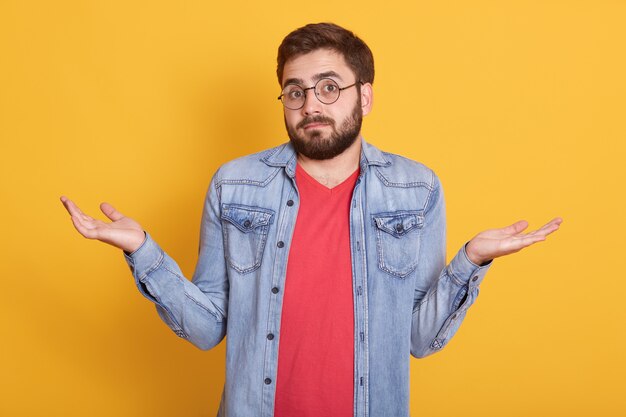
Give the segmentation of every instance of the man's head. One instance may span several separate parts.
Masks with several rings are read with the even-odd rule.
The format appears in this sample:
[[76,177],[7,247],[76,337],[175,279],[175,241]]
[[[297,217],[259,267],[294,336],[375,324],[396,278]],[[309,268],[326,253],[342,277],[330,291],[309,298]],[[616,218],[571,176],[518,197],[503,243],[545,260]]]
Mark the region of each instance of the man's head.
[[[287,132],[297,152],[309,158],[320,160],[332,158],[340,154],[354,144],[360,133],[362,116],[370,112],[372,100],[372,84],[374,76],[373,58],[370,50],[365,43],[350,32],[334,24],[322,23],[308,25],[289,34],[283,41],[279,48],[277,73],[283,92],[284,113]],[[288,97],[300,98],[299,102],[292,100],[287,102]]]
[[353,33],[333,23],[319,23],[317,24],[309,24],[293,31],[284,38],[278,49],[277,70],[278,81],[282,88],[284,67],[286,62],[296,57],[321,49],[329,49],[341,54],[354,73],[357,79],[363,83],[373,84],[374,78],[374,62],[373,55],[369,47]]

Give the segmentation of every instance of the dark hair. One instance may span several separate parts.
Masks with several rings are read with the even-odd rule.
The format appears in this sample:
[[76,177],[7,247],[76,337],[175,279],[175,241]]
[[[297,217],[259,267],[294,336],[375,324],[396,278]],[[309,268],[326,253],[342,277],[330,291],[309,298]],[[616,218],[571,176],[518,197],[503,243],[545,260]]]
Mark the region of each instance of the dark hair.
[[293,31],[284,38],[278,49],[277,64],[278,83],[282,83],[283,70],[286,62],[292,58],[325,48],[333,50],[341,54],[348,65],[353,71],[358,81],[365,83],[374,83],[374,62],[372,52],[366,44],[352,32],[332,23],[317,23],[304,26]]

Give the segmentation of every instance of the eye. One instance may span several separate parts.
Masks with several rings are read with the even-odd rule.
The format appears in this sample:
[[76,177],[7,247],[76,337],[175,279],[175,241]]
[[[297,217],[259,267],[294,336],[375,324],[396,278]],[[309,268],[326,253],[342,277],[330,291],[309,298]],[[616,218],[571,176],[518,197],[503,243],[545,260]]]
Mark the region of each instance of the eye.
[[334,101],[338,96],[340,90],[337,84],[334,80],[330,79],[321,79],[316,85],[316,94],[320,100],[324,103],[329,103]]
[[285,91],[285,95],[290,99],[293,100],[297,100],[302,98],[304,94],[303,90],[301,88],[294,86]]
[[323,86],[323,91],[328,93],[332,93],[336,91],[337,87],[336,85],[332,83],[329,83]]

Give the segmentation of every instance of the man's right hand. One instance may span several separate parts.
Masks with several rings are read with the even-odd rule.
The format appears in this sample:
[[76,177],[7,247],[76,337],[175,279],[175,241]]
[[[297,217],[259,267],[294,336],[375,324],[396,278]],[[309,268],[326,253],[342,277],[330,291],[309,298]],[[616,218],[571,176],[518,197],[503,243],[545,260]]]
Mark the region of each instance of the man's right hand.
[[107,203],[102,203],[99,209],[113,222],[107,223],[93,218],[83,213],[71,200],[64,196],[60,196],[61,201],[71,216],[71,219],[77,231],[86,238],[91,239],[96,239],[121,249],[128,253],[134,252],[141,246],[145,239],[145,234],[142,227],[134,220],[125,216],[119,212],[111,205]]

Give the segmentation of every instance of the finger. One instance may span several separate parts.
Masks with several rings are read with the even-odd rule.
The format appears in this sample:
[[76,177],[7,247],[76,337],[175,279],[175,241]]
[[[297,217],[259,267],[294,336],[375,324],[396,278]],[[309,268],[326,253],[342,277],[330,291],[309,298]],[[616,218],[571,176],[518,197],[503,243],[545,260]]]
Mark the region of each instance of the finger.
[[84,215],[84,214],[75,203],[71,200],[64,196],[63,197],[62,195],[61,200],[69,214],[73,216],[80,216]]
[[553,225],[560,226],[562,224],[563,220],[561,217],[557,217],[551,220],[551,221],[546,224],[548,225]]
[[539,229],[532,233],[534,234],[544,236],[544,237],[554,232],[559,229],[561,222],[562,224],[562,219],[557,217],[546,224]]
[[541,228],[528,233],[521,235],[518,236],[522,237],[539,235],[544,235],[548,234],[546,232],[552,228],[545,225]]
[[102,211],[110,220],[114,221],[121,220],[125,216],[122,214],[114,208],[111,204],[104,202],[100,205],[101,212]]
[[534,235],[536,236],[525,237],[521,238],[518,242],[519,246],[520,244],[520,249],[525,248],[532,245],[546,240],[546,236]]
[[562,218],[558,217],[553,219],[549,222],[544,225],[540,228],[520,236],[524,237],[527,236],[541,235],[546,236],[551,233],[557,230],[562,222]]
[[79,233],[83,236],[90,239],[94,239],[97,238],[97,230],[94,228],[90,228],[85,225],[78,217],[72,215],[71,219],[74,226]]
[[81,216],[82,219],[86,221],[94,221],[95,219],[90,216],[83,213]]
[[99,228],[97,227],[103,224],[103,222],[99,220],[89,219],[84,218],[90,216],[81,215],[79,216],[71,216],[72,220],[76,222],[81,225],[84,229],[90,229],[88,230]]
[[504,245],[505,249],[505,254],[509,254],[517,252],[525,248],[541,241],[545,241],[545,237],[537,236],[516,236],[511,239]]
[[517,222],[510,225],[501,229],[505,234],[516,235],[520,233],[528,227],[528,222],[524,220],[521,220]]

